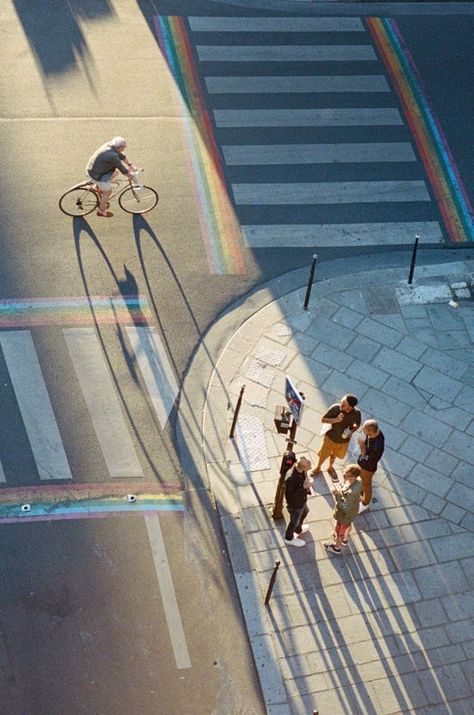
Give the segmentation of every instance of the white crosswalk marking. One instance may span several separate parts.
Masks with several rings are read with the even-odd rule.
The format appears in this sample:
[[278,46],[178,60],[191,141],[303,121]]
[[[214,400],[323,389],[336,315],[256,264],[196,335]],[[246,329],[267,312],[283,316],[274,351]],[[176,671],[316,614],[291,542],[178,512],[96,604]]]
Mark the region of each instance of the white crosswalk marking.
[[139,367],[149,393],[152,404],[162,427],[166,424],[170,412],[175,402],[179,389],[175,376],[157,329],[146,326],[141,327],[127,327],[126,331]]
[[276,32],[280,31],[285,33],[292,32],[364,32],[364,27],[360,18],[352,17],[235,17],[220,17],[216,16],[206,17],[193,16],[188,18],[192,30],[196,32],[268,32]]
[[372,46],[368,45],[278,45],[222,45],[197,46],[198,57],[202,61],[237,62],[260,62],[265,61],[269,62],[302,61],[306,62],[359,61],[377,61],[377,56]]
[[398,162],[417,161],[410,143],[397,142],[381,143],[323,144],[236,145],[224,146],[222,148],[227,166],[248,164],[259,165],[310,164],[329,163]]
[[135,452],[106,362],[95,330],[95,328],[78,328],[64,329],[63,333],[76,374],[110,475],[115,478],[124,477],[143,477],[143,471]]
[[0,341],[9,373],[37,467],[41,480],[73,479],[64,449],[54,413],[48,394],[30,331],[20,330],[0,332]]
[[190,17],[189,22],[194,40],[231,186],[246,245],[253,248],[383,245],[410,244],[418,232],[423,243],[442,243],[444,239],[437,213],[424,180],[424,172],[413,149],[408,131],[370,36],[359,17],[289,17]]
[[334,224],[330,225],[306,224],[254,225],[242,226],[246,246],[257,248],[300,247],[304,248],[325,247],[335,247],[351,245],[376,245],[385,244],[389,245],[404,244],[412,245],[416,234],[420,236],[420,243],[439,243],[443,240],[439,224],[435,222],[394,222],[386,223]]
[[234,196],[237,204],[249,204],[254,205],[269,204],[303,204],[307,205],[386,202],[429,201],[430,197],[423,181],[354,182],[341,182],[270,184],[233,184]]
[[326,108],[322,109],[274,109],[270,110],[260,109],[231,109],[213,110],[217,127],[274,127],[323,126],[353,126],[402,125],[403,121],[397,108],[379,108],[375,109],[355,108]]
[[0,461],[0,482],[5,483],[6,481],[6,479],[3,467]]
[[369,93],[390,92],[390,88],[384,76],[380,75],[318,76],[288,76],[241,76],[209,77],[205,80],[208,93],[262,94],[281,93],[351,93],[364,92]]

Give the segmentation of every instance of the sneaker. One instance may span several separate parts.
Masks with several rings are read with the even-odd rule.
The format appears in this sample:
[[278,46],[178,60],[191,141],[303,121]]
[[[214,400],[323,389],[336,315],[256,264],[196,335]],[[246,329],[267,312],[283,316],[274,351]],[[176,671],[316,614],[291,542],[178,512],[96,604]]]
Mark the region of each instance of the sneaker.
[[327,542],[323,544],[323,545],[326,550],[337,555],[341,555],[341,548],[336,548],[334,544],[332,543]]
[[365,512],[368,508],[369,510],[370,504],[365,505],[361,502],[359,506],[359,508],[358,513],[360,514],[364,512]]
[[349,543],[349,541],[347,540],[343,540],[342,542],[342,546],[345,547],[347,547]]
[[285,538],[284,540],[287,545],[289,545],[297,547],[301,547],[306,545],[305,541],[296,537],[294,537],[294,538],[290,540]]
[[309,476],[314,477],[312,478],[317,477],[322,475],[322,471],[323,470],[314,468],[314,469],[310,471]]
[[333,482],[339,482],[339,478],[337,473],[334,467],[332,466],[330,466],[327,471],[331,478]]
[[298,532],[295,532],[295,536],[300,536],[300,535],[308,532],[309,530],[309,525],[305,524],[303,524],[301,528],[301,532],[297,533]]
[[114,216],[113,212],[107,210],[106,212],[97,211],[97,216],[109,218]]

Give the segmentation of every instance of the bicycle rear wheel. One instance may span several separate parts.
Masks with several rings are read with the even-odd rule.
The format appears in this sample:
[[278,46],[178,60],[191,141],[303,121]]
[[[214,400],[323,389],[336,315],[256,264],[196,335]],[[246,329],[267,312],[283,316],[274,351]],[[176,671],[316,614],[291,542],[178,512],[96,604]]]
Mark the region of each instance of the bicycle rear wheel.
[[159,199],[158,194],[153,188],[146,186],[130,186],[121,193],[118,198],[118,202],[121,208],[128,213],[137,214],[142,214],[150,211],[157,205]]
[[88,215],[98,207],[99,203],[99,198],[97,194],[89,188],[85,187],[76,187],[66,192],[59,200],[59,206],[62,212],[67,215],[75,217]]

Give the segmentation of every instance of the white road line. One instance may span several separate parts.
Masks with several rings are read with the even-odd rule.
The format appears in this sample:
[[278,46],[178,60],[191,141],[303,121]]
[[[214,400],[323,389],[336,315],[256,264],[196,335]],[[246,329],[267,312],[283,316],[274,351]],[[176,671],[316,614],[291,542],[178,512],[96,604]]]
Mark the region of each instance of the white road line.
[[191,663],[184,632],[169,564],[167,557],[158,514],[146,514],[145,521],[154,562],[157,579],[159,586],[164,610],[177,669],[191,668]]
[[256,93],[260,94],[279,93],[347,93],[363,92],[367,93],[382,92],[390,92],[390,88],[384,76],[380,75],[362,75],[346,76],[340,75],[326,76],[241,76],[207,77],[205,80],[208,93],[236,93],[241,94]]
[[300,126],[361,126],[402,125],[403,121],[398,110],[394,108],[313,108],[309,109],[217,109],[213,111],[217,127],[284,127],[288,128]]
[[79,382],[109,473],[112,478],[129,477],[143,477],[143,471],[134,449],[110,373],[105,360],[95,328],[78,328],[64,329],[63,333],[75,372]]
[[280,32],[364,32],[364,27],[360,18],[354,17],[213,17],[192,17],[188,18],[192,31],[199,32]]
[[259,62],[264,61],[273,62],[318,62],[347,61],[351,62],[362,61],[377,61],[377,55],[371,45],[254,45],[247,46],[238,45],[201,45],[196,47],[200,61],[227,62]]
[[154,408],[162,427],[166,424],[170,412],[174,404],[179,391],[179,387],[165,349],[162,343],[157,328],[143,327],[127,327],[126,331],[142,375],[146,385]]
[[430,197],[423,181],[367,181],[357,182],[288,183],[265,183],[231,184],[235,200],[238,205],[307,205],[361,203],[392,202],[423,201],[430,201]]
[[380,245],[413,244],[415,234],[419,234],[421,243],[444,243],[442,230],[437,222],[401,222],[399,223],[374,223],[319,225],[315,224],[301,225],[243,225],[242,229],[246,245],[253,248],[305,247],[309,248],[365,245]]
[[0,461],[0,481],[1,483],[5,483],[6,481],[5,472],[4,474],[3,466]]
[[0,342],[33,454],[41,480],[72,479],[72,476],[55,417],[30,331],[21,330],[0,332]]
[[411,162],[417,160],[410,143],[391,142],[383,143],[305,144],[279,145],[227,145],[222,147],[226,163],[230,165],[271,165],[304,164],[338,163]]

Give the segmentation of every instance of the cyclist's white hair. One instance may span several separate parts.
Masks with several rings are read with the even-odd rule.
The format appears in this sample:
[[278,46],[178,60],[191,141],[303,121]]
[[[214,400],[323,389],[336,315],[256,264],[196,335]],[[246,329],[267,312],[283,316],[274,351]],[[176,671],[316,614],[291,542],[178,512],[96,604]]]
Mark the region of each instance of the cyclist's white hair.
[[109,143],[113,148],[125,147],[127,143],[125,139],[124,138],[120,136],[115,136]]

